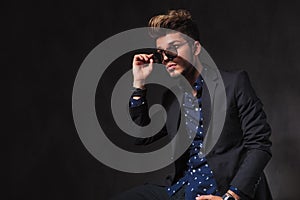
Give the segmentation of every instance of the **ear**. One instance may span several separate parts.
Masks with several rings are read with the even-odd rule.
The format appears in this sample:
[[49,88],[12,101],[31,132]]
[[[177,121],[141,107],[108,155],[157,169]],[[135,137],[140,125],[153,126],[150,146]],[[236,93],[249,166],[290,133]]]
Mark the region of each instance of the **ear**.
[[199,41],[195,41],[194,43],[193,50],[194,55],[197,56],[200,54],[201,50],[201,43],[200,45]]

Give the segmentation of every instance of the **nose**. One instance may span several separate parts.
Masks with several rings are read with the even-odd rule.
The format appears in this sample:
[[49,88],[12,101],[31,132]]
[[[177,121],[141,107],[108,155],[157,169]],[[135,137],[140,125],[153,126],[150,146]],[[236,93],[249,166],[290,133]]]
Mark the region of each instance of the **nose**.
[[163,63],[167,63],[169,60],[169,59],[164,52],[162,53],[163,57],[162,63],[163,61]]

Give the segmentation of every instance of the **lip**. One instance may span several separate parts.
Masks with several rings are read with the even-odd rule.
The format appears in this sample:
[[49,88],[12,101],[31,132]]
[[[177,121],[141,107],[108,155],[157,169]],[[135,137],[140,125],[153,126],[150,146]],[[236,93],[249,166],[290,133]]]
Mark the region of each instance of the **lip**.
[[170,70],[174,69],[177,64],[175,63],[171,63],[166,66],[168,70]]

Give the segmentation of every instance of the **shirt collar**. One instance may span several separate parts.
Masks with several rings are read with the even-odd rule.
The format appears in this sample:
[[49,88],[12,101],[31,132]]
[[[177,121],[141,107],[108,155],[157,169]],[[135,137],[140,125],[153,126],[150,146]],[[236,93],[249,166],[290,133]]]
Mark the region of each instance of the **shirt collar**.
[[198,91],[202,88],[203,84],[204,81],[202,76],[200,74],[199,77],[198,77],[193,85],[193,88]]

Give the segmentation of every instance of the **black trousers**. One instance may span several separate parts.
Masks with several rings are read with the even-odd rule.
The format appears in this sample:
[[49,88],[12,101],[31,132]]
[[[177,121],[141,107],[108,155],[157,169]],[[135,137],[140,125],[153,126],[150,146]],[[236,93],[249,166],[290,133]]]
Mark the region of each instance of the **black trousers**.
[[171,197],[169,197],[168,193],[167,195],[166,188],[161,186],[150,184],[147,184],[136,187],[135,187],[116,196],[111,199],[112,200],[184,200],[184,188],[182,188]]

